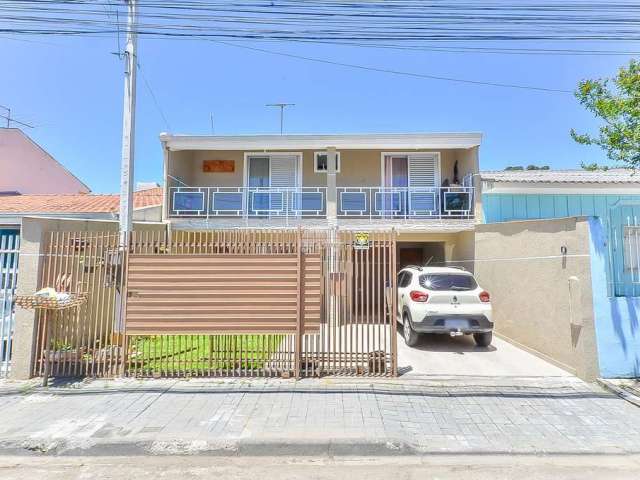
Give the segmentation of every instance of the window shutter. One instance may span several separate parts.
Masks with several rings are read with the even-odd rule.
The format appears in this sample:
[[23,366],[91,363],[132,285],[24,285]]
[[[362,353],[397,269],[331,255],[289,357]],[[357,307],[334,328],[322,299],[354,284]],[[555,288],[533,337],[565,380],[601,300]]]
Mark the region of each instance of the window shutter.
[[440,186],[437,184],[439,175],[439,167],[436,156],[431,154],[426,155],[413,155],[409,156],[409,181],[410,187],[435,187]]
[[[292,189],[298,186],[297,163],[297,157],[290,155],[270,155],[271,165],[270,179],[272,188]],[[281,211],[283,214],[285,210],[291,211],[296,195],[292,190],[283,190],[285,191],[271,193],[271,210]]]
[[293,188],[297,186],[297,157],[293,156],[275,155],[270,157],[271,161],[271,187],[278,188]]
[[439,187],[439,164],[436,155],[430,154],[418,155],[409,155],[409,184],[410,188],[409,197],[409,205],[410,213],[430,215],[436,213],[438,201],[438,191],[435,187]]

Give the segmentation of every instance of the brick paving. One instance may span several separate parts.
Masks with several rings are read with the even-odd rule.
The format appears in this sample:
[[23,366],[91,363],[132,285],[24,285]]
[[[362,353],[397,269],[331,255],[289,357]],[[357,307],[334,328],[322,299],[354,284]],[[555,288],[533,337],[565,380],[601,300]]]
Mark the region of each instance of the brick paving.
[[531,378],[402,377],[398,379],[308,379],[300,381],[275,379],[139,380],[98,380],[58,384],[44,390],[33,383],[0,382],[0,451],[31,450],[57,453],[85,451],[97,454],[108,445],[130,446],[157,453],[196,453],[274,445],[294,446],[340,444],[344,446],[383,445],[390,450],[410,448],[412,452],[469,453],[640,453],[640,409],[595,385],[585,383],[573,377]]

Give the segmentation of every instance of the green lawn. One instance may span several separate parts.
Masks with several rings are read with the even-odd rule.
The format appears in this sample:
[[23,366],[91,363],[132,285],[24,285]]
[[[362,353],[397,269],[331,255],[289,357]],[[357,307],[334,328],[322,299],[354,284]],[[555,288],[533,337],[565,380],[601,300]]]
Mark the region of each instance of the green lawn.
[[266,362],[278,352],[284,336],[280,335],[163,335],[158,336],[132,337],[130,341],[129,371],[134,374],[148,374],[192,375],[205,374],[214,370],[227,370],[231,369],[254,370],[263,368]]

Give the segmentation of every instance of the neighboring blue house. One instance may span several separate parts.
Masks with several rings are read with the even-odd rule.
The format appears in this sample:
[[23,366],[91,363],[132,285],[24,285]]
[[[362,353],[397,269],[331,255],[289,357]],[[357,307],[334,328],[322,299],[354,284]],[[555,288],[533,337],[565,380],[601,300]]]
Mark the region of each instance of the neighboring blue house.
[[592,223],[592,260],[593,300],[601,377],[640,377],[640,172],[624,169],[612,169],[607,171],[560,170],[506,171],[481,173],[484,223],[492,223],[519,220],[586,216],[595,217]]

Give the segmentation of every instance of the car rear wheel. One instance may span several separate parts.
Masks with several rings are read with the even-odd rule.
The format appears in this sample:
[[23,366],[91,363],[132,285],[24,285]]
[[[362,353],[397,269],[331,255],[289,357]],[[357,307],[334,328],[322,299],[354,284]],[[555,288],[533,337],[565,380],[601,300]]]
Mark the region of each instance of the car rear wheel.
[[417,345],[419,339],[419,335],[414,331],[412,327],[409,319],[407,315],[403,315],[403,335],[405,342],[407,346],[412,347]]
[[483,347],[487,347],[491,344],[492,340],[492,332],[487,332],[483,333],[477,333],[473,334],[474,339],[477,346]]

